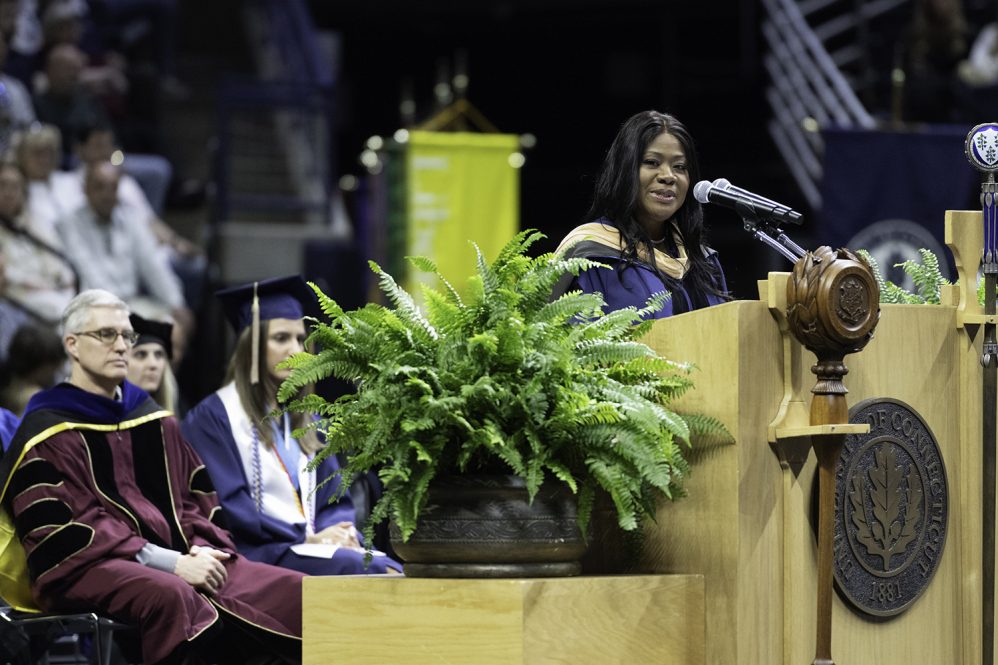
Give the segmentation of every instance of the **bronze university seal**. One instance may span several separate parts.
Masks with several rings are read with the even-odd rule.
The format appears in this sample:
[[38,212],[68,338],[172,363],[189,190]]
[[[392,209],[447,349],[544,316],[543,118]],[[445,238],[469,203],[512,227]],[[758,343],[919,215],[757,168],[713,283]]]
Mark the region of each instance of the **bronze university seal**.
[[862,614],[879,617],[894,616],[908,609],[928,586],[942,557],[948,521],[948,489],[943,461],[935,437],[918,414],[903,402],[885,398],[863,401],[850,410],[850,423],[868,423],[872,429],[868,434],[847,436],[836,472],[836,504],[834,542],[834,576],[840,593],[851,606]]

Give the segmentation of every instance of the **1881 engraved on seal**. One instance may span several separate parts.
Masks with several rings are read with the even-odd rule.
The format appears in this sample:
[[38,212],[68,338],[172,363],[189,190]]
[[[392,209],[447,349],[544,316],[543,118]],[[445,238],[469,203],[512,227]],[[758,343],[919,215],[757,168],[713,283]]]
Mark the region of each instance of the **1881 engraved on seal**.
[[936,439],[920,416],[909,405],[887,398],[863,401],[850,410],[850,423],[868,423],[872,428],[868,434],[847,436],[837,470],[836,512],[834,541],[834,576],[840,593],[852,607],[862,614],[878,617],[895,616],[910,607],[929,585],[941,559],[946,537],[948,517],[948,489],[944,465]]

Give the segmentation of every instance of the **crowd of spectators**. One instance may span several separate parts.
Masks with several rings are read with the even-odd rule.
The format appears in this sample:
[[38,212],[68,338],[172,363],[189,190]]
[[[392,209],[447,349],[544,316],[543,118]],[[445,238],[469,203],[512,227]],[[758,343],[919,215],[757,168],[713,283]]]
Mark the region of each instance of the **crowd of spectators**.
[[159,117],[163,99],[180,99],[189,93],[174,75],[176,0],[0,0],[0,406],[19,414],[32,393],[62,379],[66,368],[56,327],[61,313],[72,297],[81,290],[101,287],[124,299],[132,310],[151,319],[173,323],[174,347],[181,351],[192,333],[194,320],[186,295],[205,267],[200,249],[176,233],[162,218],[174,178],[171,163],[162,155]]
[[974,0],[916,0],[911,4],[910,15],[906,25],[894,42],[892,67],[890,71],[891,92],[890,115],[893,121],[907,123],[978,123],[992,118],[994,109],[998,103],[998,3],[983,4]]

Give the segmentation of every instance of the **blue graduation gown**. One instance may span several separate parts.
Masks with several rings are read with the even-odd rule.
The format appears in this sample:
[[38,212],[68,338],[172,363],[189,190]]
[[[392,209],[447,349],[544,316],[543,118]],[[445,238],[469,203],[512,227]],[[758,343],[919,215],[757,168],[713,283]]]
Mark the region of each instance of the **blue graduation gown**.
[[[587,293],[602,292],[606,304],[604,311],[609,312],[628,307],[643,308],[651,296],[668,289],[652,269],[640,262],[631,262],[625,266],[618,257],[589,255],[606,266],[581,272],[568,290],[581,290]],[[671,297],[660,310],[651,317],[657,319],[671,316],[675,313],[691,311],[697,308],[685,283],[681,282],[671,289]],[[723,292],[728,290],[716,254],[710,254],[709,260],[716,265],[719,277],[718,289]],[[723,303],[723,299],[711,293],[704,293],[708,307]]]
[[[577,227],[563,240],[562,245],[582,237],[568,248],[565,254],[565,258],[584,257],[602,264],[602,266],[584,271],[574,278],[568,274],[555,287],[551,298],[556,298],[567,291],[580,290],[586,293],[601,293],[605,301],[604,312],[610,312],[628,307],[643,308],[650,297],[663,291],[670,291],[671,297],[660,310],[648,317],[658,319],[725,302],[724,297],[705,291],[695,291],[687,279],[671,279],[667,285],[651,266],[639,259],[623,260],[620,255],[620,239],[613,224],[604,217],[592,223]],[[716,290],[720,293],[727,293],[726,279],[715,251],[703,247],[705,257],[714,269]],[[678,256],[677,246],[673,237],[669,237],[664,252],[670,256]]]
[[0,408],[0,453],[6,450],[9,446],[21,420],[15,414],[6,409]]
[[[308,574],[321,575],[384,573],[387,567],[402,570],[398,563],[384,556],[375,556],[368,567],[364,567],[364,553],[341,548],[329,559],[300,556],[291,550],[291,546],[305,542],[306,524],[287,522],[273,517],[257,509],[236,443],[231,431],[228,415],[219,395],[215,392],[189,411],[182,424],[182,433],[205,463],[223,509],[224,524],[232,534],[238,551],[251,559],[301,571]],[[315,499],[315,532],[343,521],[353,521],[355,513],[349,493],[332,504],[330,500],[341,480],[334,478],[317,489]],[[321,462],[315,474],[319,482],[338,473],[340,466],[333,455]]]

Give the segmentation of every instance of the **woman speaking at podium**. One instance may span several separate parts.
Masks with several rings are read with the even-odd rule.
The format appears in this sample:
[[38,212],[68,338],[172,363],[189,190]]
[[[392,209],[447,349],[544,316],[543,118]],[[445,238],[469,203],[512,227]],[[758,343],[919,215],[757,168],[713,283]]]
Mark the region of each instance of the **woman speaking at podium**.
[[603,293],[607,312],[630,306],[643,308],[651,296],[666,289],[672,296],[652,318],[662,318],[728,301],[726,282],[715,251],[705,245],[702,207],[689,193],[691,183],[698,181],[700,176],[693,139],[683,124],[673,116],[655,111],[644,111],[633,116],[624,123],[607,152],[597,180],[592,204],[586,216],[587,223],[574,229],[560,242],[559,251],[569,247],[566,257],[588,257],[606,266],[585,271],[563,283],[555,295],[571,290]]

